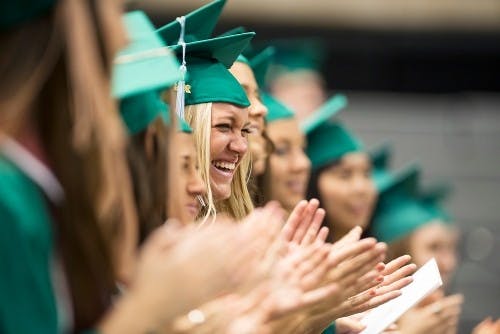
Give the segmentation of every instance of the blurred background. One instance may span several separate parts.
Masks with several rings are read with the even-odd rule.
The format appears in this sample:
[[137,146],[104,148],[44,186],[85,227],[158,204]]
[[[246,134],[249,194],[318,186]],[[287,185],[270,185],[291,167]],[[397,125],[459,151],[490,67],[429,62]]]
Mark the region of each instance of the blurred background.
[[[329,93],[340,92],[346,94],[350,102],[347,110],[340,117],[364,139],[370,147],[389,140],[394,148],[393,168],[399,168],[414,160],[420,161],[424,167],[424,184],[437,180],[450,180],[455,190],[447,205],[455,217],[462,232],[460,250],[461,262],[451,289],[464,293],[466,299],[459,333],[469,333],[472,327],[487,316],[500,317],[500,185],[500,0],[272,0],[228,0],[217,29],[218,34],[237,26],[244,26],[257,33],[256,42],[268,42],[274,39],[295,38],[314,41],[321,45],[322,55],[317,59]],[[143,0],[128,2],[130,9],[144,9],[160,26],[208,2],[204,0],[167,1],[163,0]]]

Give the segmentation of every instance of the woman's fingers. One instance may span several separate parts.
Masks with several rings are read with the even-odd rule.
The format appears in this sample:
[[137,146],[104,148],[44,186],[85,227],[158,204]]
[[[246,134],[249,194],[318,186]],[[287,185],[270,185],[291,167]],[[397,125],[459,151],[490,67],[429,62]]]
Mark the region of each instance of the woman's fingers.
[[350,258],[354,257],[367,251],[373,248],[376,244],[376,240],[373,238],[365,238],[367,239],[360,240],[347,245],[341,248],[335,248],[335,243],[332,247],[329,258],[330,263],[332,268],[336,267],[341,263],[345,261]]
[[308,204],[308,201],[302,199],[295,207],[286,222],[281,232],[281,235],[284,240],[290,243],[293,239],[297,229],[302,221],[302,217],[305,210]]
[[347,245],[351,244],[360,240],[362,232],[362,228],[358,226],[357,226],[352,229],[344,236],[341,239],[334,243],[332,248],[336,251],[342,248]]
[[302,221],[297,228],[292,240],[292,241],[298,244],[302,244],[301,243],[306,234],[308,229],[312,222],[313,217],[315,213],[319,206],[319,201],[316,199],[311,199],[307,205],[302,215]]
[[389,275],[384,276],[384,280],[382,284],[383,286],[390,285],[395,282],[403,278],[411,275],[416,271],[417,267],[414,263],[403,266],[391,274]]
[[321,208],[318,208],[313,215],[311,223],[302,241],[301,242],[302,245],[308,245],[314,242],[316,239],[322,224],[323,220],[325,216],[325,210]]
[[397,270],[403,266],[407,264],[408,264],[411,259],[411,255],[403,255],[393,260],[386,264],[385,269],[382,274],[385,276],[392,274]]

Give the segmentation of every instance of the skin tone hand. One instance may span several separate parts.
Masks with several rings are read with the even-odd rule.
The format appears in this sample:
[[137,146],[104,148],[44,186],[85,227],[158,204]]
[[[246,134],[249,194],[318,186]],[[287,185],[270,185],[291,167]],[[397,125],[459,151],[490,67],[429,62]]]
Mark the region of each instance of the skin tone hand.
[[329,229],[320,227],[325,215],[325,211],[319,208],[319,202],[316,198],[309,201],[300,201],[296,206],[290,215],[282,229],[280,235],[284,241],[297,245],[308,245],[317,240],[325,240]]
[[453,295],[441,298],[423,307],[414,307],[403,315],[398,322],[398,325],[402,333],[409,334],[439,334],[437,333],[453,334],[457,332],[457,327],[463,301],[463,296],[459,294]]
[[383,304],[401,295],[400,290],[412,282],[413,280],[411,276],[416,270],[416,265],[412,263],[408,264],[411,259],[410,255],[404,255],[386,264],[379,264],[384,266],[383,271],[379,274],[383,277],[383,281],[378,284],[376,279],[368,283],[363,292],[355,296],[349,298],[344,305],[346,314],[354,314],[364,312]]
[[[335,322],[336,333],[341,334],[356,334],[360,332],[366,328],[360,321],[363,315],[355,315],[353,316],[345,317],[337,319]],[[383,334],[397,334],[401,333],[399,330],[397,325],[393,324],[393,325],[389,326],[386,330],[381,333]]]
[[500,333],[500,318],[495,321],[493,321],[491,317],[488,317],[480,323],[473,329],[472,334],[496,334]]
[[[100,324],[99,329],[101,333],[134,333],[161,328],[181,314],[222,294],[236,291],[264,277],[258,269],[260,264],[258,259],[262,258],[272,242],[276,239],[281,227],[282,211],[275,205],[269,205],[248,218],[248,222],[255,223],[255,228],[250,228],[244,224],[237,224],[220,221],[205,227],[181,227],[177,224],[170,223],[154,232],[143,246],[138,262],[136,273],[127,292]],[[240,247],[243,243],[247,247]]]

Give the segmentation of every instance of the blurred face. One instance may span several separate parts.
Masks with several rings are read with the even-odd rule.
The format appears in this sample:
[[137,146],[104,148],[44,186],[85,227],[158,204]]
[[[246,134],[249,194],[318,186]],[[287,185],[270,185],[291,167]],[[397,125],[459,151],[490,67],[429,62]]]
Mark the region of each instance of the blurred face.
[[377,196],[376,189],[371,177],[371,163],[367,153],[351,153],[344,156],[338,164],[333,165],[322,172],[318,179],[318,189],[320,194],[322,207],[326,210],[326,215],[333,226],[331,227],[335,237],[340,237],[345,232],[356,226],[366,227],[372,214]]
[[248,148],[248,135],[251,131],[251,127],[248,118],[248,110],[231,104],[223,103],[214,103],[212,107],[210,145],[210,157],[211,161],[210,172],[210,184],[215,200],[221,200],[229,198],[231,194],[231,185],[235,172],[239,165]]
[[268,112],[267,108],[261,101],[259,88],[252,70],[247,64],[240,62],[235,62],[230,69],[230,71],[244,89],[251,104],[248,109],[249,113],[249,119],[251,127],[253,131],[249,136],[250,147],[253,163],[252,173],[255,175],[261,175],[265,170],[265,161],[267,157],[266,148],[266,142],[262,135],[265,126],[264,119]]
[[413,261],[417,266],[421,266],[434,256],[437,263],[445,285],[449,282],[452,274],[456,268],[457,262],[457,254],[458,232],[452,227],[437,222],[424,225],[411,234],[409,245],[409,251]]
[[293,110],[294,110],[299,121],[307,117],[322,105],[326,99],[326,95],[323,82],[320,76],[316,73],[312,71],[301,71],[301,73],[295,73],[278,78],[272,85],[272,92],[275,97],[284,103]]
[[298,123],[296,119],[288,119],[273,122],[268,125],[268,134],[275,146],[275,150],[270,157],[271,174],[272,180],[271,195],[272,199],[280,202],[286,210],[290,212],[299,201],[305,198],[310,171],[310,161],[304,152],[305,144],[305,139],[299,128]]
[[257,130],[258,133],[262,133],[264,126],[264,119],[268,111],[266,106],[261,101],[259,88],[252,70],[247,64],[240,62],[235,62],[230,69],[230,71],[244,89],[251,104],[248,109],[249,113],[249,120],[252,128]]
[[179,132],[175,134],[176,151],[176,155],[175,159],[178,164],[178,172],[175,176],[176,184],[178,190],[175,194],[178,200],[177,204],[171,213],[173,217],[178,219],[185,224],[193,222],[196,218],[201,208],[197,196],[203,196],[206,192],[206,188],[198,171],[198,167],[194,142],[191,134]]

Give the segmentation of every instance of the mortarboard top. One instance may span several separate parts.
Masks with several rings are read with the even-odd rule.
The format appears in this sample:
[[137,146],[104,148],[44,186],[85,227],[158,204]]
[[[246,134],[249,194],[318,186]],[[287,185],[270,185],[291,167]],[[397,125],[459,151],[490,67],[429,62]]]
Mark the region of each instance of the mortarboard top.
[[[254,36],[253,32],[238,34],[219,37],[186,43],[186,62],[188,79],[186,81],[185,105],[191,105],[212,102],[230,103],[242,107],[248,107],[250,104],[244,90],[228,69],[233,63]],[[176,52],[178,57],[182,57],[182,47],[178,45],[170,47]]]
[[325,102],[325,103],[301,122],[301,127],[304,133],[308,134],[325,122],[329,120],[344,108],[347,106],[347,99],[344,95],[336,94]]
[[[185,21],[184,42],[189,43],[195,41],[208,39],[212,34],[226,1],[227,0],[216,0],[195,10],[185,15]],[[181,25],[176,19],[156,30],[167,45],[177,45],[181,31]]]
[[144,13],[140,11],[134,11],[124,15],[123,18],[129,40],[128,46],[119,52],[114,62],[112,77],[112,95],[117,98],[123,98],[152,90],[163,90],[171,86],[180,79],[179,63],[171,50],[170,51],[155,32],[153,25]]
[[257,83],[259,88],[264,89],[266,84],[266,77],[269,69],[271,65],[274,60],[275,48],[271,46],[269,46],[249,59],[249,64],[252,69]]
[[266,121],[270,123],[281,120],[290,119],[295,117],[295,114],[289,108],[269,94],[262,91],[261,96],[263,104],[268,108],[268,112],[266,116]]
[[130,134],[136,134],[146,129],[153,120],[166,113],[167,107],[160,97],[161,91],[171,86],[180,78],[179,65],[173,52],[168,49],[156,33],[152,24],[145,14],[139,10],[123,15],[124,24],[129,38],[129,45],[118,54],[114,62],[112,80],[112,88],[113,96],[120,99],[120,112],[123,120]]

